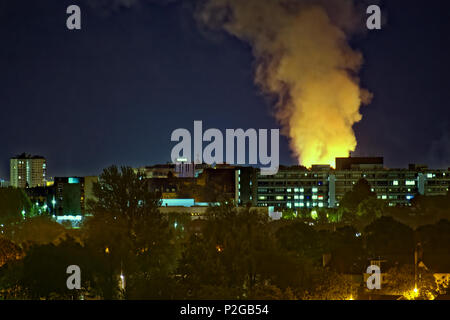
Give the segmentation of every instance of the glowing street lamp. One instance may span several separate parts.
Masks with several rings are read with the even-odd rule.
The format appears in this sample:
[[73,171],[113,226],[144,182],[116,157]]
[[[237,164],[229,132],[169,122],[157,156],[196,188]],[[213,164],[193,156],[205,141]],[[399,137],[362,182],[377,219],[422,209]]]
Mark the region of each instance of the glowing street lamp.
[[121,289],[124,290],[125,290],[125,275],[124,277],[123,273],[120,274],[121,283],[120,286],[121,284]]

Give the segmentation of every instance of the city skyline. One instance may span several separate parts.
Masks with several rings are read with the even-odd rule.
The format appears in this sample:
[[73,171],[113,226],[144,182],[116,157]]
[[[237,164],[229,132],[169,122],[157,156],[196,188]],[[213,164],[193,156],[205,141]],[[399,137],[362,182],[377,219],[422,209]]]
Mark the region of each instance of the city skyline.
[[[0,183],[0,301],[67,300],[143,301],[153,311],[162,311],[166,319],[189,315],[222,318],[233,316],[282,318],[280,311],[299,312],[312,301],[335,301],[360,300],[450,300],[450,92],[447,79],[450,72],[449,1],[430,0],[0,0]],[[128,308],[126,302],[111,307]]]
[[[223,128],[281,127],[272,115],[271,106],[254,83],[253,58],[249,46],[229,34],[201,30],[193,17],[193,3],[174,1],[167,5],[143,2],[129,8],[123,7],[106,10],[78,1],[83,13],[83,29],[72,33],[65,26],[65,10],[71,1],[30,3],[26,8],[19,1],[3,3],[1,21],[3,27],[0,32],[5,45],[0,60],[0,93],[3,107],[9,116],[0,126],[2,153],[0,177],[8,178],[8,158],[24,151],[34,154],[42,154],[47,158],[49,176],[88,175],[97,174],[110,164],[139,166],[170,161],[170,132],[179,127],[190,127],[195,119],[203,120],[208,127]],[[361,107],[362,120],[353,126],[358,143],[354,156],[384,156],[387,167],[405,167],[410,163],[422,163],[434,168],[448,167],[450,154],[448,93],[445,78],[449,67],[447,42],[441,41],[449,22],[435,16],[446,10],[447,2],[434,1],[423,6],[421,2],[408,3],[387,1],[381,5],[386,17],[382,30],[368,31],[351,39],[350,46],[363,54],[364,60],[360,73],[361,85],[374,94],[370,105]],[[280,164],[297,164],[285,136],[280,138]]]

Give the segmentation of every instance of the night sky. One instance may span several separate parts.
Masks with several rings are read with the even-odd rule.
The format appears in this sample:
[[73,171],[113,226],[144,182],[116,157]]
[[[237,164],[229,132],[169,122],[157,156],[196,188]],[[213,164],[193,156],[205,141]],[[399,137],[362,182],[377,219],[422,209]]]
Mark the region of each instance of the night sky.
[[[225,33],[207,34],[201,31],[193,17],[192,3],[188,1],[172,1],[165,5],[147,0],[143,0],[128,8],[114,5],[90,6],[87,1],[45,0],[0,0],[0,101],[1,113],[0,136],[0,177],[9,179],[9,157],[24,152],[46,156],[49,176],[95,175],[111,164],[138,166],[169,162],[173,144],[169,136],[175,128],[186,128],[193,132],[193,120],[203,120],[204,128],[279,128],[271,113],[271,107],[253,81],[253,60],[249,46]],[[450,167],[450,95],[448,76],[450,72],[448,1],[424,1],[384,0],[380,5],[388,20],[381,31],[372,31],[352,41],[352,46],[363,53],[365,62],[361,71],[361,84],[375,95],[370,105],[362,107],[363,120],[354,126],[358,143],[354,156],[384,155],[387,167],[405,167],[410,163],[423,163],[433,167]],[[71,4],[79,4],[82,11],[82,31],[69,31],[66,27],[66,7]],[[280,143],[280,163],[295,164],[284,136]]]

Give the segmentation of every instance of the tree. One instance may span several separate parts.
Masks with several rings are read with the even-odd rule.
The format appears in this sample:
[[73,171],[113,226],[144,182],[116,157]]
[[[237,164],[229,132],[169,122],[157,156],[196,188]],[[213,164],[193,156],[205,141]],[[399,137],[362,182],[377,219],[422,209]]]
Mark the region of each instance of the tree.
[[16,260],[22,257],[23,253],[20,247],[16,245],[16,244],[9,240],[4,237],[0,237],[0,267],[12,260]]
[[413,255],[415,246],[413,229],[397,221],[390,217],[381,217],[369,225],[365,228],[366,244],[368,253],[373,256],[380,256],[385,258],[389,257],[403,263],[409,262],[413,259]]
[[383,279],[380,292],[381,294],[396,295],[402,295],[409,299],[427,299],[425,300],[433,299],[437,294],[437,287],[433,275],[429,272],[422,270],[421,275],[418,279],[417,284],[417,292],[413,291],[415,287],[414,266],[406,264],[401,266],[395,266],[387,270]]
[[303,222],[299,221],[283,227],[277,230],[276,235],[277,238],[281,247],[286,250],[295,252],[301,256],[309,257],[315,260],[320,260],[322,256],[322,252],[319,241],[317,232],[313,228],[307,224]]
[[37,216],[32,218],[28,218],[16,224],[10,226],[6,229],[6,233],[11,240],[18,244],[26,245],[26,243],[33,244],[45,244],[53,242],[64,237],[67,230],[60,224],[54,221],[49,216]]
[[[108,270],[103,275],[99,272],[99,283],[101,287],[101,295],[108,299],[120,297],[122,292],[124,298],[137,299],[162,298],[171,271],[176,267],[177,252],[174,247],[174,233],[173,226],[169,226],[168,221],[159,211],[160,195],[149,191],[148,185],[143,174],[128,167],[117,168],[113,166],[104,170],[99,178],[99,182],[93,184],[93,192],[96,199],[88,203],[93,216],[88,220],[83,228],[90,248],[103,262],[103,266],[98,270]],[[125,279],[124,290],[120,291],[118,278],[121,274]]]
[[450,269],[450,247],[447,245],[442,245],[450,243],[450,222],[443,219],[434,224],[422,226],[416,230],[417,240],[421,245],[423,252],[423,261],[427,267],[436,272],[438,272]]
[[329,245],[332,259],[331,262],[331,269],[341,273],[356,273],[365,268],[365,255],[362,238],[358,236],[358,230],[353,227],[346,226],[337,229],[336,231],[331,234]]
[[387,207],[385,202],[374,197],[370,197],[360,202],[358,206],[357,205],[355,224],[359,229],[363,229],[366,226],[371,223],[375,220],[383,216]]
[[293,291],[289,287],[283,290],[274,285],[266,284],[262,285],[257,285],[254,290],[253,294],[248,298],[251,300],[297,300],[297,298]]
[[[0,282],[3,288],[10,289],[16,294],[14,298],[23,297],[30,299],[78,299],[82,293],[87,292],[91,278],[91,259],[84,248],[72,238],[68,238],[57,245],[52,244],[34,245],[27,250],[25,258],[15,261],[10,265],[3,266],[0,278]],[[66,272],[69,265],[78,265],[82,271],[81,278],[82,290],[68,290],[66,282],[69,276]]]
[[300,278],[299,273],[302,269],[300,264],[277,246],[275,239],[271,232],[268,217],[257,212],[251,211],[249,207],[238,210],[231,201],[209,209],[207,213],[207,221],[201,234],[191,236],[183,253],[178,272],[181,277],[181,285],[186,291],[185,296],[195,299],[202,299],[207,298],[211,291],[216,291],[208,298],[229,299],[240,299],[252,297],[259,288],[269,284],[286,291],[289,285],[297,284]]
[[325,269],[318,269],[314,275],[314,283],[313,288],[305,292],[301,297],[302,300],[344,300],[355,299],[357,292],[357,286],[353,284],[352,279],[348,276],[344,275]]
[[346,193],[340,202],[338,207],[346,209],[351,212],[356,212],[359,204],[363,201],[370,198],[375,198],[376,194],[371,191],[371,187],[367,180],[361,179],[353,186],[353,190]]
[[18,222],[22,220],[24,214],[29,213],[32,207],[31,201],[26,194],[23,189],[10,187],[6,188],[0,188],[0,224],[9,224]]

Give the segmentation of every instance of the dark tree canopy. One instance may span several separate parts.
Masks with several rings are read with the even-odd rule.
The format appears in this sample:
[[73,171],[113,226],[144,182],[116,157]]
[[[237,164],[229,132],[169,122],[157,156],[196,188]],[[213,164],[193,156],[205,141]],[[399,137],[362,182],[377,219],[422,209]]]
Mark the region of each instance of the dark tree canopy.
[[120,293],[118,278],[122,274],[126,280],[125,290],[121,293],[126,297],[135,299],[144,298],[161,298],[166,284],[168,275],[176,265],[177,252],[174,246],[174,228],[168,224],[168,219],[159,212],[160,195],[149,191],[148,184],[142,173],[136,172],[130,167],[117,168],[113,166],[104,170],[99,178],[99,182],[94,184],[93,189],[95,200],[89,202],[90,212],[94,215],[86,221],[84,228],[86,241],[91,249],[103,263],[103,267],[106,271],[101,282],[103,283],[102,296],[109,298],[117,297]]
[[415,247],[414,232],[410,227],[401,223],[390,217],[382,217],[376,220],[365,228],[366,244],[368,253],[375,257],[380,256],[384,258],[389,258],[401,262],[412,262]]
[[371,187],[366,179],[361,179],[353,186],[353,190],[346,193],[340,202],[340,207],[344,208],[352,212],[355,212],[359,204],[363,201],[370,198],[375,198],[376,194],[371,191]]
[[23,189],[10,187],[6,188],[0,188],[0,224],[7,224],[20,221],[22,218],[22,210],[29,214],[32,206],[31,202],[26,194]]

